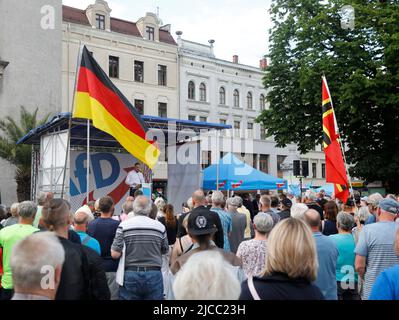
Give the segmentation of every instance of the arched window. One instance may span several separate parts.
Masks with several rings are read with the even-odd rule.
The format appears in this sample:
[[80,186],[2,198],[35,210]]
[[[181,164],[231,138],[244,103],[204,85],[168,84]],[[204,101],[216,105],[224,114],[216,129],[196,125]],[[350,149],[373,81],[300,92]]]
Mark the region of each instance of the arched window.
[[223,87],[221,87],[219,91],[219,104],[221,105],[225,105],[226,103],[226,95],[225,88]]
[[200,101],[201,101],[205,102],[206,100],[206,85],[203,83],[201,83],[200,86]]
[[234,98],[234,107],[239,107],[240,105],[239,101],[240,99],[239,95],[239,91],[236,89],[235,88],[233,96]]
[[262,93],[260,96],[260,109],[261,111],[265,110],[265,97]]
[[252,93],[250,92],[248,92],[247,97],[247,109],[252,109],[253,107],[253,100]]
[[193,81],[190,81],[188,84],[188,99],[195,100],[195,85]]

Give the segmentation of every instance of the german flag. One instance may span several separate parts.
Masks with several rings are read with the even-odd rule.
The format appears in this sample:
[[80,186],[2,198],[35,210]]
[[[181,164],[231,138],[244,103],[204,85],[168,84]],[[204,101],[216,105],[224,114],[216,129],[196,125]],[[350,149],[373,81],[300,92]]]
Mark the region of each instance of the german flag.
[[340,145],[338,130],[331,98],[326,79],[323,75],[322,82],[322,97],[323,127],[323,144],[326,161],[326,182],[333,183],[334,185],[334,189],[335,197],[346,203],[349,196],[349,186],[342,151]]
[[73,114],[73,118],[80,118],[92,120],[94,127],[107,133],[114,137],[128,152],[152,169],[157,162],[160,154],[159,150],[153,143],[146,140],[147,126],[142,120],[136,109],[111,81],[92,56],[84,45],[81,60],[78,72],[77,85]]

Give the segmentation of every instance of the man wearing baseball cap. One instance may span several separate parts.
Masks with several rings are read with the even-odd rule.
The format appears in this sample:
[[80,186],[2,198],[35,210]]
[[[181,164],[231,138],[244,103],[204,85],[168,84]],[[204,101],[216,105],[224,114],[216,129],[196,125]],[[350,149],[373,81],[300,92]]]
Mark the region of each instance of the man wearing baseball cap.
[[369,225],[365,225],[359,236],[359,239],[355,250],[356,256],[355,267],[360,277],[364,279],[364,285],[362,295],[363,300],[369,299],[371,290],[376,279],[382,271],[399,263],[399,258],[396,253],[393,245],[399,224],[395,223],[396,218],[399,213],[399,203],[392,199],[388,198],[379,201],[377,213],[377,222]]
[[278,216],[279,215],[281,220],[288,218],[290,218],[291,215],[290,212],[292,206],[292,202],[290,199],[286,198],[284,198],[281,202],[281,210],[282,211],[278,212]]
[[192,239],[194,245],[193,249],[179,257],[171,267],[171,273],[176,274],[193,254],[207,250],[214,250],[220,252],[226,260],[232,265],[241,269],[242,264],[240,259],[233,253],[224,251],[223,249],[218,248],[212,240],[214,235],[218,230],[214,222],[212,215],[208,209],[204,207],[193,211],[189,216],[187,225],[188,233]]
[[[399,264],[385,270],[380,274],[376,280],[371,293],[369,300],[399,300]],[[399,256],[399,228],[396,234],[396,239],[395,246],[397,255]]]

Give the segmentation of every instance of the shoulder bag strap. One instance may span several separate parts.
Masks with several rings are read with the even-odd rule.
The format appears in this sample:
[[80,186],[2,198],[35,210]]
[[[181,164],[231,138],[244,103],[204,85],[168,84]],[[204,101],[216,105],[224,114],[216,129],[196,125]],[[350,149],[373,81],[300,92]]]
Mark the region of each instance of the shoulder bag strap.
[[258,294],[255,288],[253,281],[253,277],[252,276],[248,278],[248,287],[252,296],[254,300],[261,300],[261,299]]
[[190,251],[190,249],[191,251],[194,246],[194,244],[192,244],[188,249],[183,252],[186,253]]
[[178,238],[179,243],[182,255],[184,252],[184,250],[182,245],[181,238]]

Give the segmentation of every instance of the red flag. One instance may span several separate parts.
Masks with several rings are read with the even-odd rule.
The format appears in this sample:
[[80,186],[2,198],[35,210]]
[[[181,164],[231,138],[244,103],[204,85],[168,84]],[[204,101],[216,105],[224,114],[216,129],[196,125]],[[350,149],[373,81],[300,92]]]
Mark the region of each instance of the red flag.
[[345,167],[343,155],[341,150],[337,125],[331,98],[326,79],[323,75],[322,82],[322,100],[323,122],[323,145],[326,161],[326,182],[333,183],[334,185],[334,189],[335,197],[346,203],[349,196],[349,185]]

